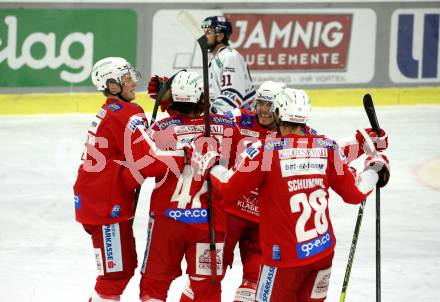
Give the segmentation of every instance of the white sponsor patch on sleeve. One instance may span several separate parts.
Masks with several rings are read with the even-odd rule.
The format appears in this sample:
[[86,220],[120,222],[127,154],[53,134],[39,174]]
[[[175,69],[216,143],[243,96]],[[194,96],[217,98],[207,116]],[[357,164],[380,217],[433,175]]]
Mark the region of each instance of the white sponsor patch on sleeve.
[[133,132],[139,127],[145,127],[145,125],[144,120],[140,117],[135,115],[131,117],[128,123],[128,126],[131,131],[132,132]]
[[315,280],[314,285],[312,289],[311,296],[312,299],[322,299],[326,297],[328,291],[331,272],[331,267],[327,269],[319,271]]
[[280,161],[282,176],[287,177],[298,175],[303,175],[326,174],[327,164],[327,158],[295,158],[293,159],[282,160]]
[[97,116],[101,118],[102,120],[105,116],[107,111],[105,109],[101,108],[98,113]]
[[[196,243],[196,274],[210,276],[211,274],[211,259],[210,254],[209,243]],[[216,256],[217,276],[222,275],[222,270],[223,266],[222,262],[223,256],[223,249],[224,243],[216,243]]]
[[104,275],[103,261],[101,249],[99,248],[94,248],[94,253],[97,267],[98,275],[102,276],[103,275]]
[[89,133],[87,135],[87,144],[94,146],[96,142],[96,137],[93,135]]
[[89,128],[89,131],[95,134],[96,134],[98,128],[102,120],[103,119],[101,119],[96,116],[95,116]]
[[121,242],[119,224],[115,223],[116,224],[108,224],[102,226],[103,237],[105,260],[105,267],[107,272],[118,272],[123,271],[123,265],[121,247]]

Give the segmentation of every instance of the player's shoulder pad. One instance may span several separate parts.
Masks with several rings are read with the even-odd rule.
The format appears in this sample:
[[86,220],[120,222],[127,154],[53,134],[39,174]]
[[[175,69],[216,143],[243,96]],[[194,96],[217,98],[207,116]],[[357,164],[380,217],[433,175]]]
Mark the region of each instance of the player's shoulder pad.
[[231,69],[232,67],[232,70],[224,70],[234,72],[235,70],[235,66],[237,61],[240,57],[239,53],[233,49],[229,47],[225,47],[219,51],[218,55],[216,58],[216,64],[221,68],[223,67]]
[[235,121],[228,116],[223,114],[211,114],[210,117],[211,123],[217,125],[222,125],[226,126],[235,127],[236,126]]
[[155,121],[155,125],[159,130],[163,130],[169,128],[167,127],[182,125],[183,123],[182,118],[178,117],[168,117],[156,122]]

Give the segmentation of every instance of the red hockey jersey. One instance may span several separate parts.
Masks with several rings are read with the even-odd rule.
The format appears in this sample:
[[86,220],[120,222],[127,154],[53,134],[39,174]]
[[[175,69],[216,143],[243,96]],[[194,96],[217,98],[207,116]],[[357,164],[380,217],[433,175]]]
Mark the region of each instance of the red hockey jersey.
[[156,154],[156,147],[146,134],[145,127],[147,123],[142,108],[135,103],[125,102],[115,99],[108,99],[94,118],[88,130],[85,148],[82,158],[83,162],[78,169],[78,175],[73,188],[74,192],[76,221],[86,224],[110,224],[130,219],[134,216],[134,189],[139,187],[145,177],[166,174],[169,168],[176,170],[182,169],[183,161],[183,151],[176,153],[177,160],[172,161],[174,165],[168,160],[161,159],[162,154]]
[[[163,215],[169,218],[183,223],[190,224],[203,229],[207,229],[208,225],[207,192],[207,182],[197,178],[191,164],[185,164],[181,176],[170,175],[166,180],[156,177],[156,186],[151,196],[150,211],[151,215]],[[157,122],[154,126],[154,132],[153,136],[158,146],[173,149],[188,146],[197,138],[203,136],[205,128],[204,117],[202,116],[195,118],[176,115]],[[231,154],[235,154],[237,142],[235,140],[239,137],[238,133],[238,129],[235,124],[229,117],[222,115],[216,115],[212,114],[210,117],[210,123],[211,137],[214,137],[218,143],[218,152],[222,154],[224,158],[229,158]],[[212,199],[214,217],[215,229],[219,231],[225,231],[225,217],[220,194],[213,194]],[[232,166],[234,158],[228,159]]]
[[[244,151],[247,147],[258,140],[264,139],[268,134],[272,133],[271,130],[261,127],[254,112],[238,108],[231,111],[223,113],[235,121],[240,131],[240,141],[237,147],[237,152],[240,153]],[[258,188],[256,188],[247,194],[243,195],[233,202],[227,203],[225,205],[225,210],[226,212],[240,217],[255,222],[259,222]]]
[[[336,240],[330,219],[328,205],[329,187],[337,193],[348,203],[359,203],[368,196],[357,189],[354,176],[349,169],[345,161],[345,157],[335,142],[323,136],[311,135],[303,136],[289,135],[285,137],[268,138],[262,142],[258,142],[249,147],[241,156],[242,160],[238,162],[234,168],[227,171],[216,165],[211,172],[211,177],[214,190],[222,194],[226,202],[231,202],[239,198],[241,194],[248,192],[256,187],[259,189],[260,223],[260,243],[262,248],[264,264],[279,267],[289,267],[305,265],[323,258],[333,252]],[[243,172],[253,166],[252,172]]]

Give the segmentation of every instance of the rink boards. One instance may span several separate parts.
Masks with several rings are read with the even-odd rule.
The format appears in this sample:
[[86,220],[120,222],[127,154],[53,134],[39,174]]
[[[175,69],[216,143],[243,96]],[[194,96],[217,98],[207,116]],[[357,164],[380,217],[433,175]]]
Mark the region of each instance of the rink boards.
[[[385,88],[379,89],[371,88],[349,89],[315,90],[306,90],[310,96],[314,107],[346,107],[361,106],[362,102],[362,96],[366,93],[370,93],[377,105],[386,105],[384,106],[402,105],[440,104],[440,87],[401,88]],[[33,114],[83,113],[93,113],[97,111],[105,98],[100,93],[51,93],[49,94],[0,94],[0,115]],[[137,102],[143,107],[146,112],[151,112],[154,104],[152,100],[143,92],[137,92]]]

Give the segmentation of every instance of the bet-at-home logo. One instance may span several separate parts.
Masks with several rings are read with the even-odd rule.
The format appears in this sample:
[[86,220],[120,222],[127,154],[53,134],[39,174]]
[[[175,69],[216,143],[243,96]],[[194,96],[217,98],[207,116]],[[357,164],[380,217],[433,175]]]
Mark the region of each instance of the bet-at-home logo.
[[[73,10],[5,10],[0,13],[0,68],[2,75],[0,82],[0,87],[70,86],[70,85],[91,86],[90,73],[94,62],[104,57],[111,56],[121,56],[135,64],[137,27],[136,13],[130,10],[116,10],[116,12],[107,10]],[[118,39],[109,39],[109,37],[118,37]],[[113,18],[113,14],[119,16]]]

